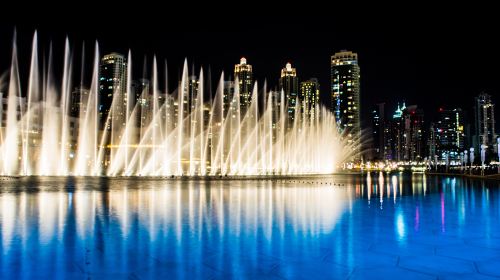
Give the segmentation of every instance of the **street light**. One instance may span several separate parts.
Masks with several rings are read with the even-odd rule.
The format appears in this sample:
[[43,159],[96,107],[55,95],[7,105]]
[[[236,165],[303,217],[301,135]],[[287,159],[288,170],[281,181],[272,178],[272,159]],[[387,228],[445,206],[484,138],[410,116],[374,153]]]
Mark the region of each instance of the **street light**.
[[472,146],[470,149],[470,174],[472,174],[472,167],[474,160],[474,149]]
[[481,146],[481,175],[484,175],[484,168],[485,158],[486,148],[487,146],[483,144]]
[[497,163],[498,161],[498,173],[500,173],[500,137],[498,138],[497,139],[497,147],[498,159]]
[[464,150],[463,155],[464,153],[464,173],[466,173],[467,162],[468,160],[468,155],[467,150]]

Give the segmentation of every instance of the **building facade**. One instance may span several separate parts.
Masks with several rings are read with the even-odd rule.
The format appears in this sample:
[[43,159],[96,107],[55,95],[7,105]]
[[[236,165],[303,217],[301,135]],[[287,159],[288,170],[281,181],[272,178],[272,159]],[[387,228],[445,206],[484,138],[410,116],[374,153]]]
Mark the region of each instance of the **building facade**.
[[487,153],[487,157],[496,156],[497,148],[497,135],[495,130],[495,126],[494,103],[492,102],[491,95],[483,92],[475,98],[474,117],[475,117],[474,124],[475,134],[473,139],[473,143],[476,152],[479,156],[481,149],[481,145],[486,146]]
[[239,90],[240,98],[240,103],[241,111],[244,115],[250,105],[251,101],[252,90],[253,84],[253,74],[252,65],[248,64],[246,59],[247,58],[243,57],[240,59],[240,63],[235,65],[234,72],[235,81],[237,81]]
[[[99,99],[98,108],[101,130],[107,125],[106,129],[110,130],[112,125],[119,126],[113,129],[119,130],[125,123],[127,103],[126,94],[127,68],[127,63],[126,59],[123,55],[116,53],[112,53],[103,56],[100,63],[99,70]],[[111,121],[107,121],[108,117],[111,112]]]
[[460,159],[460,152],[463,152],[467,148],[465,145],[464,113],[460,108],[450,109],[446,109],[440,108],[438,113],[439,115],[438,121],[434,125],[436,145],[436,153],[440,159],[445,158],[445,153],[451,159]]
[[[348,144],[356,144],[360,141],[361,135],[360,112],[360,69],[358,63],[358,58],[357,54],[350,51],[341,51],[331,56],[331,110],[335,115],[338,129],[347,140]],[[355,160],[360,158],[361,154],[357,151]]]
[[372,142],[373,146],[372,151],[372,158],[375,160],[383,160],[387,159],[386,142],[386,131],[385,108],[385,103],[378,103],[372,111]]
[[302,118],[308,121],[313,121],[318,118],[318,110],[320,91],[320,86],[317,78],[312,78],[308,80],[300,83],[300,103]]
[[279,82],[279,89],[284,92],[287,104],[287,110],[288,118],[287,122],[288,124],[288,128],[292,126],[295,120],[297,108],[297,100],[299,91],[298,84],[298,80],[297,73],[296,69],[292,67],[291,63],[287,63],[281,71]]
[[425,157],[424,129],[424,114],[423,110],[417,107],[417,105],[407,106],[403,112],[404,128],[404,161],[422,161]]

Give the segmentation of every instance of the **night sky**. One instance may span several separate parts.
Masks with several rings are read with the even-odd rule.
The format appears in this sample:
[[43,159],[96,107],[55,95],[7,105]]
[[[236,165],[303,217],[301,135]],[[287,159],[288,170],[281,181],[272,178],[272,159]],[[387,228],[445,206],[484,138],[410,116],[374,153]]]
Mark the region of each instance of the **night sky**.
[[500,90],[498,79],[500,60],[500,45],[498,38],[498,22],[481,8],[458,14],[451,10],[444,9],[425,14],[418,11],[413,14],[400,13],[376,14],[364,18],[360,15],[353,18],[342,16],[334,16],[314,10],[259,14],[252,13],[248,16],[228,15],[222,12],[209,15],[187,17],[181,20],[171,11],[161,18],[155,14],[123,16],[121,21],[109,19],[95,20],[76,14],[59,17],[55,23],[44,22],[42,17],[3,19],[0,23],[0,69],[2,73],[8,69],[14,25],[17,29],[21,65],[29,64],[29,53],[33,30],[38,29],[40,47],[47,49],[49,41],[53,41],[56,62],[61,59],[65,36],[69,37],[79,60],[82,41],[86,42],[88,57],[93,53],[93,42],[98,39],[102,54],[114,51],[126,54],[128,49],[132,49],[135,79],[141,76],[145,56],[150,70],[152,54],[156,54],[160,62],[167,58],[171,80],[177,80],[184,58],[199,71],[199,66],[210,67],[214,84],[218,81],[221,71],[232,73],[234,65],[244,55],[253,66],[254,74],[260,84],[267,78],[269,87],[276,86],[281,69],[289,60],[296,69],[301,80],[317,76],[321,85],[323,102],[329,100],[330,72],[330,54],[343,49],[358,52],[361,71],[361,87],[362,109],[366,124],[366,117],[374,103],[387,102],[390,111],[394,110],[397,102],[406,101],[406,104],[416,104],[425,109],[426,121],[432,120],[439,107],[451,108],[457,106],[472,112],[473,97],[484,90],[490,93],[497,103]]

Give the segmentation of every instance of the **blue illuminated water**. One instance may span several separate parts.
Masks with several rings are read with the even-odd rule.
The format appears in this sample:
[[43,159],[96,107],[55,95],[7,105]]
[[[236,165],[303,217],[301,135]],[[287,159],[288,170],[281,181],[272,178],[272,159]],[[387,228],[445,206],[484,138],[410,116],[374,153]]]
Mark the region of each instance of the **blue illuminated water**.
[[497,182],[484,182],[458,178],[425,176],[421,174],[407,175],[386,175],[372,174],[368,176],[340,175],[322,177],[267,180],[191,180],[64,178],[44,178],[0,179],[0,279],[289,279],[458,279],[497,279],[500,275],[500,199]]

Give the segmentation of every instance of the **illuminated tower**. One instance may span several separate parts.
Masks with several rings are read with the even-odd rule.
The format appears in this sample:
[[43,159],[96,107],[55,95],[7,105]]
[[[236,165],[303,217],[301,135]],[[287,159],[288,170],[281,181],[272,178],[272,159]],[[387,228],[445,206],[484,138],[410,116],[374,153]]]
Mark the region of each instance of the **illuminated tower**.
[[387,150],[386,149],[386,130],[387,128],[385,120],[385,103],[378,103],[372,111],[372,132],[373,140],[373,156],[372,154],[373,159],[382,160],[386,159]]
[[[361,135],[360,116],[360,71],[357,54],[350,51],[341,51],[331,56],[331,109],[335,116],[339,131],[347,140],[349,144],[356,143],[359,141]],[[358,155],[354,160],[359,160]],[[359,155],[359,153],[354,154]]]
[[[124,125],[125,121],[126,107],[126,98],[125,94],[126,90],[126,82],[127,64],[126,59],[123,55],[116,53],[113,53],[104,55],[101,61],[99,69],[99,104],[98,108],[100,120],[101,128],[103,128],[111,110],[113,113],[113,119],[110,123],[109,121],[107,129],[110,129],[112,123]],[[113,108],[111,108],[113,101],[116,98],[115,104],[113,104]]]
[[425,155],[424,152],[424,141],[423,134],[424,114],[423,110],[417,107],[417,105],[412,105],[405,108],[402,112],[403,124],[403,128],[404,152],[403,159],[407,161],[419,161],[423,159]]
[[444,154],[447,153],[450,159],[459,159],[459,153],[468,147],[465,146],[464,121],[464,112],[460,108],[452,109],[447,109],[439,108],[439,121],[435,124],[437,145],[438,148],[436,152],[440,158],[444,158]]
[[284,91],[285,96],[287,104],[288,122],[288,127],[291,127],[295,118],[296,106],[297,99],[298,95],[298,79],[296,69],[291,67],[291,63],[287,63],[285,67],[281,70],[281,74],[279,82],[279,88]]
[[252,66],[248,64],[246,58],[242,57],[240,60],[240,64],[235,65],[234,73],[235,81],[239,81],[238,82],[240,97],[240,104],[242,115],[246,112],[246,109],[250,106],[252,90],[253,78]]
[[312,78],[306,81],[300,83],[300,95],[301,109],[304,119],[311,120],[315,120],[317,116],[317,105],[319,104],[320,86],[318,81],[316,78]]
[[495,131],[495,123],[494,108],[494,104],[491,99],[491,95],[483,92],[475,98],[475,136],[473,140],[476,152],[480,151],[481,144],[487,146],[487,158],[493,153],[497,151],[496,142],[497,135]]

